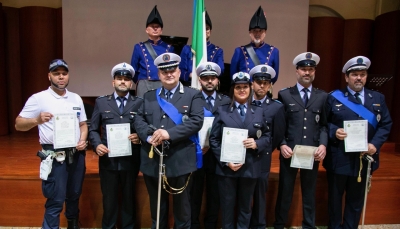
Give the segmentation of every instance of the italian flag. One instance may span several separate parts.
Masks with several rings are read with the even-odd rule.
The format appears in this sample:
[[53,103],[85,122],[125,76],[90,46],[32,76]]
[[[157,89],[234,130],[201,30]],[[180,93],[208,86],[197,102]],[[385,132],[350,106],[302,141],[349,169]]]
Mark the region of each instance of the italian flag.
[[205,7],[204,0],[194,0],[193,15],[193,31],[192,42],[193,64],[192,73],[191,86],[195,88],[199,88],[200,90],[200,85],[198,81],[198,77],[196,74],[196,69],[198,65],[207,61],[207,54],[206,35],[205,12]]

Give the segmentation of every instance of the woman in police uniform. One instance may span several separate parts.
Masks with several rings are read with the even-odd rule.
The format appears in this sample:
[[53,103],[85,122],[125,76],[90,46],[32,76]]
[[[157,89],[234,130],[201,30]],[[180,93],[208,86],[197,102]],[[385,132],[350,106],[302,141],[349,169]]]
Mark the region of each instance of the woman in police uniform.
[[[235,228],[234,221],[234,211],[237,199],[238,220],[237,218],[237,228],[248,228],[251,216],[251,204],[256,183],[260,173],[260,155],[264,149],[267,149],[270,142],[270,134],[264,124],[263,108],[251,104],[251,97],[252,93],[250,77],[247,73],[240,72],[233,75],[233,79],[231,89],[232,103],[220,106],[217,111],[210,136],[210,145],[213,152],[219,162],[216,168],[216,173],[218,176],[218,184],[222,214],[222,229]],[[220,162],[221,154],[221,146],[223,127],[246,129],[248,130],[248,138],[243,141],[243,145],[246,149],[245,163]]]

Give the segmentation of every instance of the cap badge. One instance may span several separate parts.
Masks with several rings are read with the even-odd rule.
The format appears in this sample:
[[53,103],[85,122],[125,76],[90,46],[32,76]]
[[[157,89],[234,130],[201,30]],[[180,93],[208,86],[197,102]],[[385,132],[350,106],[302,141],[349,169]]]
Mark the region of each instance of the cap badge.
[[163,61],[166,62],[170,61],[170,55],[169,54],[165,54],[163,57]]
[[243,72],[239,72],[238,77],[239,79],[243,79],[244,77],[244,76]]
[[123,67],[124,68],[126,68],[126,64],[124,62]]
[[63,65],[63,62],[61,60],[57,60],[57,65]]
[[267,73],[267,67],[262,67],[261,70],[262,73]]
[[311,53],[307,53],[306,56],[307,59],[311,59],[312,58],[312,54]]
[[212,70],[212,69],[211,65],[206,65],[206,70],[208,71]]
[[357,64],[362,64],[363,63],[363,59],[362,58],[358,58],[357,60]]

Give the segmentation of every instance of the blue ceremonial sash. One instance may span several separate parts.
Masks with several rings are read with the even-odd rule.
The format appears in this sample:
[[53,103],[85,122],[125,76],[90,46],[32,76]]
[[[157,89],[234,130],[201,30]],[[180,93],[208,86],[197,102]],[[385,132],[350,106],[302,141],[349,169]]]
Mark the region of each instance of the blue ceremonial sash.
[[[159,95],[161,88],[156,89],[156,97],[159,104],[161,108],[172,120],[176,125],[182,124],[182,119],[183,115],[180,113],[178,111],[174,105],[170,103],[163,99],[161,99]],[[202,160],[202,152],[201,147],[199,143],[199,138],[198,133],[189,137],[189,138],[196,146],[196,162],[197,168],[202,168],[203,163]]]
[[214,117],[214,116],[209,110],[204,107],[203,106],[204,113],[204,117]]
[[376,129],[378,123],[376,119],[376,116],[369,110],[361,104],[357,103],[354,103],[348,100],[340,90],[337,90],[331,93],[331,95],[336,99],[352,110],[354,112],[366,120]]

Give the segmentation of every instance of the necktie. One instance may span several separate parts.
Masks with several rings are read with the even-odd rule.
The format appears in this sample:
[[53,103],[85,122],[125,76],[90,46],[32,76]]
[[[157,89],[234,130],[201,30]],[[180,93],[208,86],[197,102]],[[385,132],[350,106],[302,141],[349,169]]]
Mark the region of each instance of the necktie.
[[166,96],[167,101],[170,101],[172,93],[171,91],[167,91]]
[[261,106],[261,101],[257,100],[255,100],[254,99],[253,104],[257,106]]
[[357,101],[358,101],[362,106],[363,104],[360,97],[358,96],[360,95],[357,91],[354,95]]
[[119,110],[121,115],[123,113],[124,107],[124,102],[126,98],[124,97],[118,97],[117,100],[120,101]]
[[245,105],[241,104],[239,106],[241,119],[242,121],[243,122],[245,118],[245,109],[244,111]]
[[303,98],[303,102],[306,107],[309,99],[308,96],[309,89],[307,88],[303,88],[302,90],[304,93]]
[[212,96],[208,96],[207,99],[207,103],[209,107],[210,112],[213,108],[213,104],[212,103],[213,97]]

